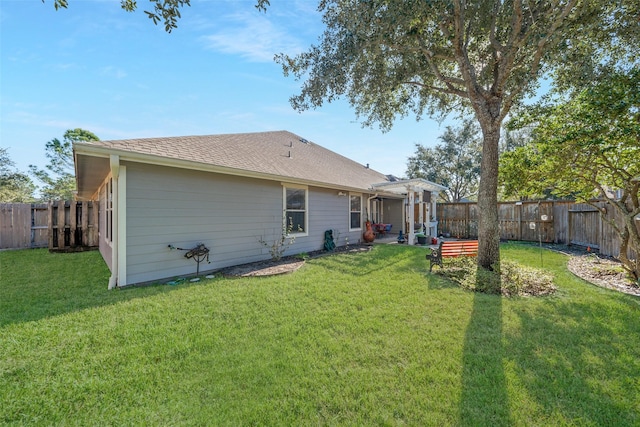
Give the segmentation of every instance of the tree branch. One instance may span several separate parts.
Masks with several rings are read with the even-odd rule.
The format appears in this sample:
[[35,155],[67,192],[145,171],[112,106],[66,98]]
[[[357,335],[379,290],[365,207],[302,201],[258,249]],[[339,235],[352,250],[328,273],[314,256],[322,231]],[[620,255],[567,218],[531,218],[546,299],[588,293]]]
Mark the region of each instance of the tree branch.
[[[556,17],[546,31],[546,36],[538,41],[532,62],[527,65],[529,69],[528,73],[531,77],[531,80],[534,80],[540,68],[540,63],[547,46],[551,39],[562,25],[569,14],[578,4],[578,0],[569,0]],[[514,39],[514,45],[506,47],[507,52],[505,61],[510,64],[509,69],[511,69],[518,51],[528,38],[532,37],[532,32],[538,29],[533,20],[532,23],[520,39]],[[509,111],[506,106],[510,108],[518,95],[524,90],[525,86],[521,85],[505,96],[501,118],[505,118]],[[498,85],[503,86],[509,74],[503,68],[503,74]],[[549,10],[553,11],[557,9],[558,1],[549,7]],[[520,0],[515,3],[521,4]]]
[[453,86],[445,88],[431,85],[427,85],[423,83],[416,81],[403,81],[402,84],[405,84],[417,86],[428,89],[436,91],[442,93],[460,96],[464,98],[468,98],[468,93],[455,88]]

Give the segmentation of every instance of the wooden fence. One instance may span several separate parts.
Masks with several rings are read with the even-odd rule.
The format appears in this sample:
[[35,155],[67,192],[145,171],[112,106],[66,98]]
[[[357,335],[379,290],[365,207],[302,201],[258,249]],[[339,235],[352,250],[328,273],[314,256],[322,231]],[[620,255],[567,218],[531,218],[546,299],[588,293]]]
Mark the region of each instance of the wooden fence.
[[48,246],[48,204],[0,204],[0,205],[0,249],[39,248]]
[[0,249],[14,249],[47,247],[52,251],[74,251],[91,249],[98,246],[98,202],[80,202],[56,201],[45,204],[0,204]]
[[[502,240],[529,241],[578,245],[599,250],[601,254],[615,257],[619,255],[619,239],[613,227],[601,218],[600,214],[593,206],[567,201],[534,201],[532,202],[511,202],[498,204],[498,213]],[[438,229],[440,233],[462,238],[478,238],[478,208],[476,203],[438,203],[437,208]],[[622,220],[613,208],[607,207],[607,218],[622,224]],[[636,254],[631,250],[627,256],[634,259]],[[606,206],[606,201],[597,201],[598,206]],[[640,231],[640,218],[635,223]]]

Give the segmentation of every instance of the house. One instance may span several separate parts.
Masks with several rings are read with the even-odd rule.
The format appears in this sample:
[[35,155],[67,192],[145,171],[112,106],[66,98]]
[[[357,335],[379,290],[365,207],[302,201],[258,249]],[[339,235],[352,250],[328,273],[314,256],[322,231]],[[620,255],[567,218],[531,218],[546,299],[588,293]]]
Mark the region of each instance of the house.
[[380,173],[289,132],[271,132],[84,142],[74,143],[74,152],[78,200],[99,200],[99,249],[111,271],[109,288],[195,274],[196,264],[171,248],[192,248],[201,243],[209,250],[209,263],[202,266],[201,271],[210,271],[229,266],[269,259],[269,251],[260,241],[274,241],[280,237],[285,223],[296,238],[284,255],[322,250],[325,231],[331,229],[338,246],[361,241],[365,220],[391,224],[394,233],[402,229],[413,239],[414,223],[424,221],[436,235],[435,198],[444,187],[423,180],[395,181]]

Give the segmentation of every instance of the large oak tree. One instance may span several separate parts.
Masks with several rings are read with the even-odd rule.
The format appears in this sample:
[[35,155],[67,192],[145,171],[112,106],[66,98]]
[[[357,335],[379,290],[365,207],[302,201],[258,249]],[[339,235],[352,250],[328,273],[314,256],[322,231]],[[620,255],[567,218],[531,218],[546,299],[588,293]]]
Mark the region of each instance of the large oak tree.
[[586,13],[596,9],[578,0],[564,0],[529,2],[520,0],[467,2],[463,0],[375,0],[371,1],[327,0],[320,3],[326,29],[319,44],[294,57],[283,55],[277,57],[285,72],[304,80],[301,93],[291,99],[292,105],[299,110],[309,109],[345,95],[366,126],[377,122],[383,130],[389,129],[396,118],[414,114],[419,118],[426,113],[434,115],[460,108],[472,109],[483,134],[481,173],[478,195],[480,216],[478,225],[479,243],[478,265],[490,269],[499,262],[499,227],[497,207],[497,186],[500,131],[503,121],[513,106],[534,89],[540,74],[575,28]]

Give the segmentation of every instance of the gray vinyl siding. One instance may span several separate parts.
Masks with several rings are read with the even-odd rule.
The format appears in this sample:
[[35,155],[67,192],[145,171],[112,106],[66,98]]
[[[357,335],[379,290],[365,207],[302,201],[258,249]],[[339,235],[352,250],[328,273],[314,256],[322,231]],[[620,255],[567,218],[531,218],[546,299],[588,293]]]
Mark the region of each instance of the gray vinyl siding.
[[188,170],[131,163],[127,163],[127,284],[158,280],[171,277],[196,274],[196,261],[184,257],[185,251],[168,249],[168,245],[189,249],[202,242],[210,249],[209,264],[205,261],[200,264],[200,273],[228,266],[270,258],[258,240],[265,232],[269,233],[281,228],[282,206],[282,187],[277,183]]
[[[167,245],[189,249],[202,242],[210,249],[209,264],[205,261],[200,264],[200,273],[240,264],[270,259],[269,250],[259,243],[259,238],[271,243],[279,237],[282,229],[283,205],[283,186],[280,182],[126,162],[127,170],[127,204],[126,208],[127,256],[127,285],[196,274],[196,261],[184,257],[184,251],[170,250]],[[338,196],[338,191],[308,187],[308,235],[296,237],[295,243],[288,248],[284,255],[315,251],[323,248],[325,229],[340,230],[340,246],[348,235],[350,244],[358,243],[361,231],[348,233],[349,209],[347,197]]]
[[325,231],[331,229],[333,233],[334,240],[337,246],[345,246],[347,237],[351,245],[359,242],[362,231],[360,230],[349,232],[349,222],[350,216],[348,196],[338,196],[338,191],[313,187],[310,188],[309,201],[310,209],[309,214],[310,232],[308,244],[300,249],[305,252],[322,249],[324,245],[324,235]]

